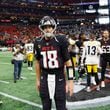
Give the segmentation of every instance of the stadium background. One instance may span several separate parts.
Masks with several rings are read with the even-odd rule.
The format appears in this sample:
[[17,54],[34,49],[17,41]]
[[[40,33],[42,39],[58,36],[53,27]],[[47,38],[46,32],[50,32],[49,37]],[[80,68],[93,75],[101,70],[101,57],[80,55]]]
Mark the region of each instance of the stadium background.
[[[50,15],[50,16],[54,17],[57,22],[58,27],[57,32],[58,32],[72,36],[76,35],[76,39],[80,33],[83,32],[87,35],[91,32],[96,33],[94,34],[98,37],[97,38],[101,36],[101,30],[102,32],[105,28],[110,30],[110,0],[0,0],[0,48],[7,47],[9,47],[9,51],[14,44],[17,40],[23,41],[29,38],[33,39],[41,34],[38,28],[38,24],[41,18],[46,15]],[[34,105],[34,103],[41,104],[40,100],[39,95],[36,91],[35,84],[35,71],[31,72],[26,69],[26,64],[23,65],[23,75],[26,79],[23,80],[18,83],[14,84],[13,82],[13,78],[12,74],[13,70],[13,65],[9,64],[12,56],[11,52],[7,51],[4,52],[0,52],[0,57],[1,61],[0,66],[0,97],[3,101],[4,102],[2,106],[0,106],[0,110],[38,110],[42,107],[38,105]],[[92,109],[99,110],[109,110],[110,106],[109,105],[107,106],[94,108]],[[19,101],[19,97],[21,99],[26,99],[24,100],[30,101],[28,105],[28,102],[24,103],[24,101]],[[9,96],[11,96],[16,96],[13,98]],[[31,102],[35,102],[31,104],[30,105]],[[18,97],[18,99],[15,98]]]

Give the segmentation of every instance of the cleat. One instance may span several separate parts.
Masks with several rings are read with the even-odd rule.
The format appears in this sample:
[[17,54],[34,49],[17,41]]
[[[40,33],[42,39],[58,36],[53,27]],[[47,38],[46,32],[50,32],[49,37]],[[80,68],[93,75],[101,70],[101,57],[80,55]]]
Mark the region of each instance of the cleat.
[[96,85],[95,77],[91,77],[92,83],[94,85]]
[[87,92],[91,92],[91,89],[89,85],[86,89]]
[[99,84],[96,88],[97,91],[100,91],[100,87]]
[[31,72],[33,69],[31,66],[30,68]]

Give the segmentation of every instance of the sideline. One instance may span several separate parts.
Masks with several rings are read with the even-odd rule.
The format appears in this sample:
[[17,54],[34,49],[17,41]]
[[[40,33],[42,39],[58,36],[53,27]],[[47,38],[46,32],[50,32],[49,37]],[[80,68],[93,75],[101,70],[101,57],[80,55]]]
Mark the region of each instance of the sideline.
[[19,101],[25,103],[29,105],[31,105],[42,109],[42,105],[36,103],[23,99],[10,95],[2,92],[0,92],[0,95],[13,99],[17,101]]
[[[67,108],[70,110],[84,109],[96,107],[109,105],[110,103],[110,96],[109,96],[102,98],[98,98],[90,100],[85,101],[71,102],[66,102]],[[0,92],[0,95],[7,97],[20,102],[33,106],[37,107],[41,109],[42,109],[42,105],[40,104],[35,103],[27,100],[23,99],[10,95],[3,92]],[[55,104],[53,104],[54,109],[53,107],[52,110],[57,110],[55,108]]]
[[2,83],[9,84],[10,82],[5,81],[1,80],[0,79],[0,83]]
[[[66,102],[68,110],[69,109],[70,110],[74,110],[81,109],[90,108],[102,106],[110,105],[110,96],[108,96],[106,97],[93,99],[91,100],[82,101],[72,102]],[[6,97],[19,101],[30,105],[35,106],[41,109],[42,107],[42,105],[36,103],[26,100],[13,96],[10,95],[2,92],[0,92],[0,94]],[[11,66],[11,63],[5,63],[1,62],[0,64],[8,64],[9,65],[10,64]],[[1,83],[4,83],[9,84],[7,82],[0,80]],[[34,75],[34,71],[32,74]],[[54,110],[56,109],[51,109]]]
[[9,63],[0,62],[0,64],[7,65],[12,65],[11,62]]
[[65,103],[67,104],[67,108],[70,110],[83,109],[85,109],[90,108],[103,106],[110,105],[110,96],[106,96],[108,97],[98,98],[90,100],[82,101],[73,102],[69,102]]

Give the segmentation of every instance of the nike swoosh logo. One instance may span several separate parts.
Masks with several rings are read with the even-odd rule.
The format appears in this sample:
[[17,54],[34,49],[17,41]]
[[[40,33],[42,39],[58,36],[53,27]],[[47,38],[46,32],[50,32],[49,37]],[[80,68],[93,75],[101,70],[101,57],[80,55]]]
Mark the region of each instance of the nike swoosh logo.
[[59,81],[62,81],[64,79],[59,79]]

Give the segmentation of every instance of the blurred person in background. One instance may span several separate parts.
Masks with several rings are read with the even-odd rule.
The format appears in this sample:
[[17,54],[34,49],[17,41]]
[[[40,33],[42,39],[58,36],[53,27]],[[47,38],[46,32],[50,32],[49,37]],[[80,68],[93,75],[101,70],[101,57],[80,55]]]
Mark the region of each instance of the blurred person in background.
[[24,59],[24,48],[19,44],[21,43],[16,43],[14,47],[12,49],[13,57],[14,63],[13,61],[14,67],[14,82],[15,84],[17,80],[20,79],[21,79],[22,63]]
[[[79,36],[78,40],[76,40],[76,45],[78,48],[78,58],[77,56],[78,60],[78,71],[79,75],[78,84],[81,84],[82,80],[82,77],[85,73],[85,65],[81,66],[81,59],[83,51],[83,43],[88,40],[86,35],[84,34],[86,33],[80,33]],[[83,65],[85,62],[85,57],[83,60]]]
[[105,74],[107,65],[108,62],[110,66],[110,35],[108,30],[104,30],[102,34],[102,39],[100,40],[102,49],[103,50],[103,54],[101,56],[101,62],[100,60],[101,64],[101,87],[105,87],[105,80],[104,82],[105,78]]
[[33,66],[34,52],[34,45],[32,41],[30,40],[32,39],[27,39],[25,44],[24,47],[26,55],[26,60],[28,64],[28,68],[29,70],[33,70]]
[[99,59],[98,55],[101,54],[102,54],[101,45],[99,41],[96,41],[96,38],[94,34],[90,34],[90,36],[89,41],[86,41],[82,44],[84,45],[83,50],[83,51],[81,59],[81,65],[83,65],[83,61],[85,57],[85,63],[87,70],[87,87],[86,91],[89,92],[91,92],[91,76],[94,75],[96,83],[96,90],[100,91],[98,90],[100,90],[99,82],[98,73],[98,67]]

